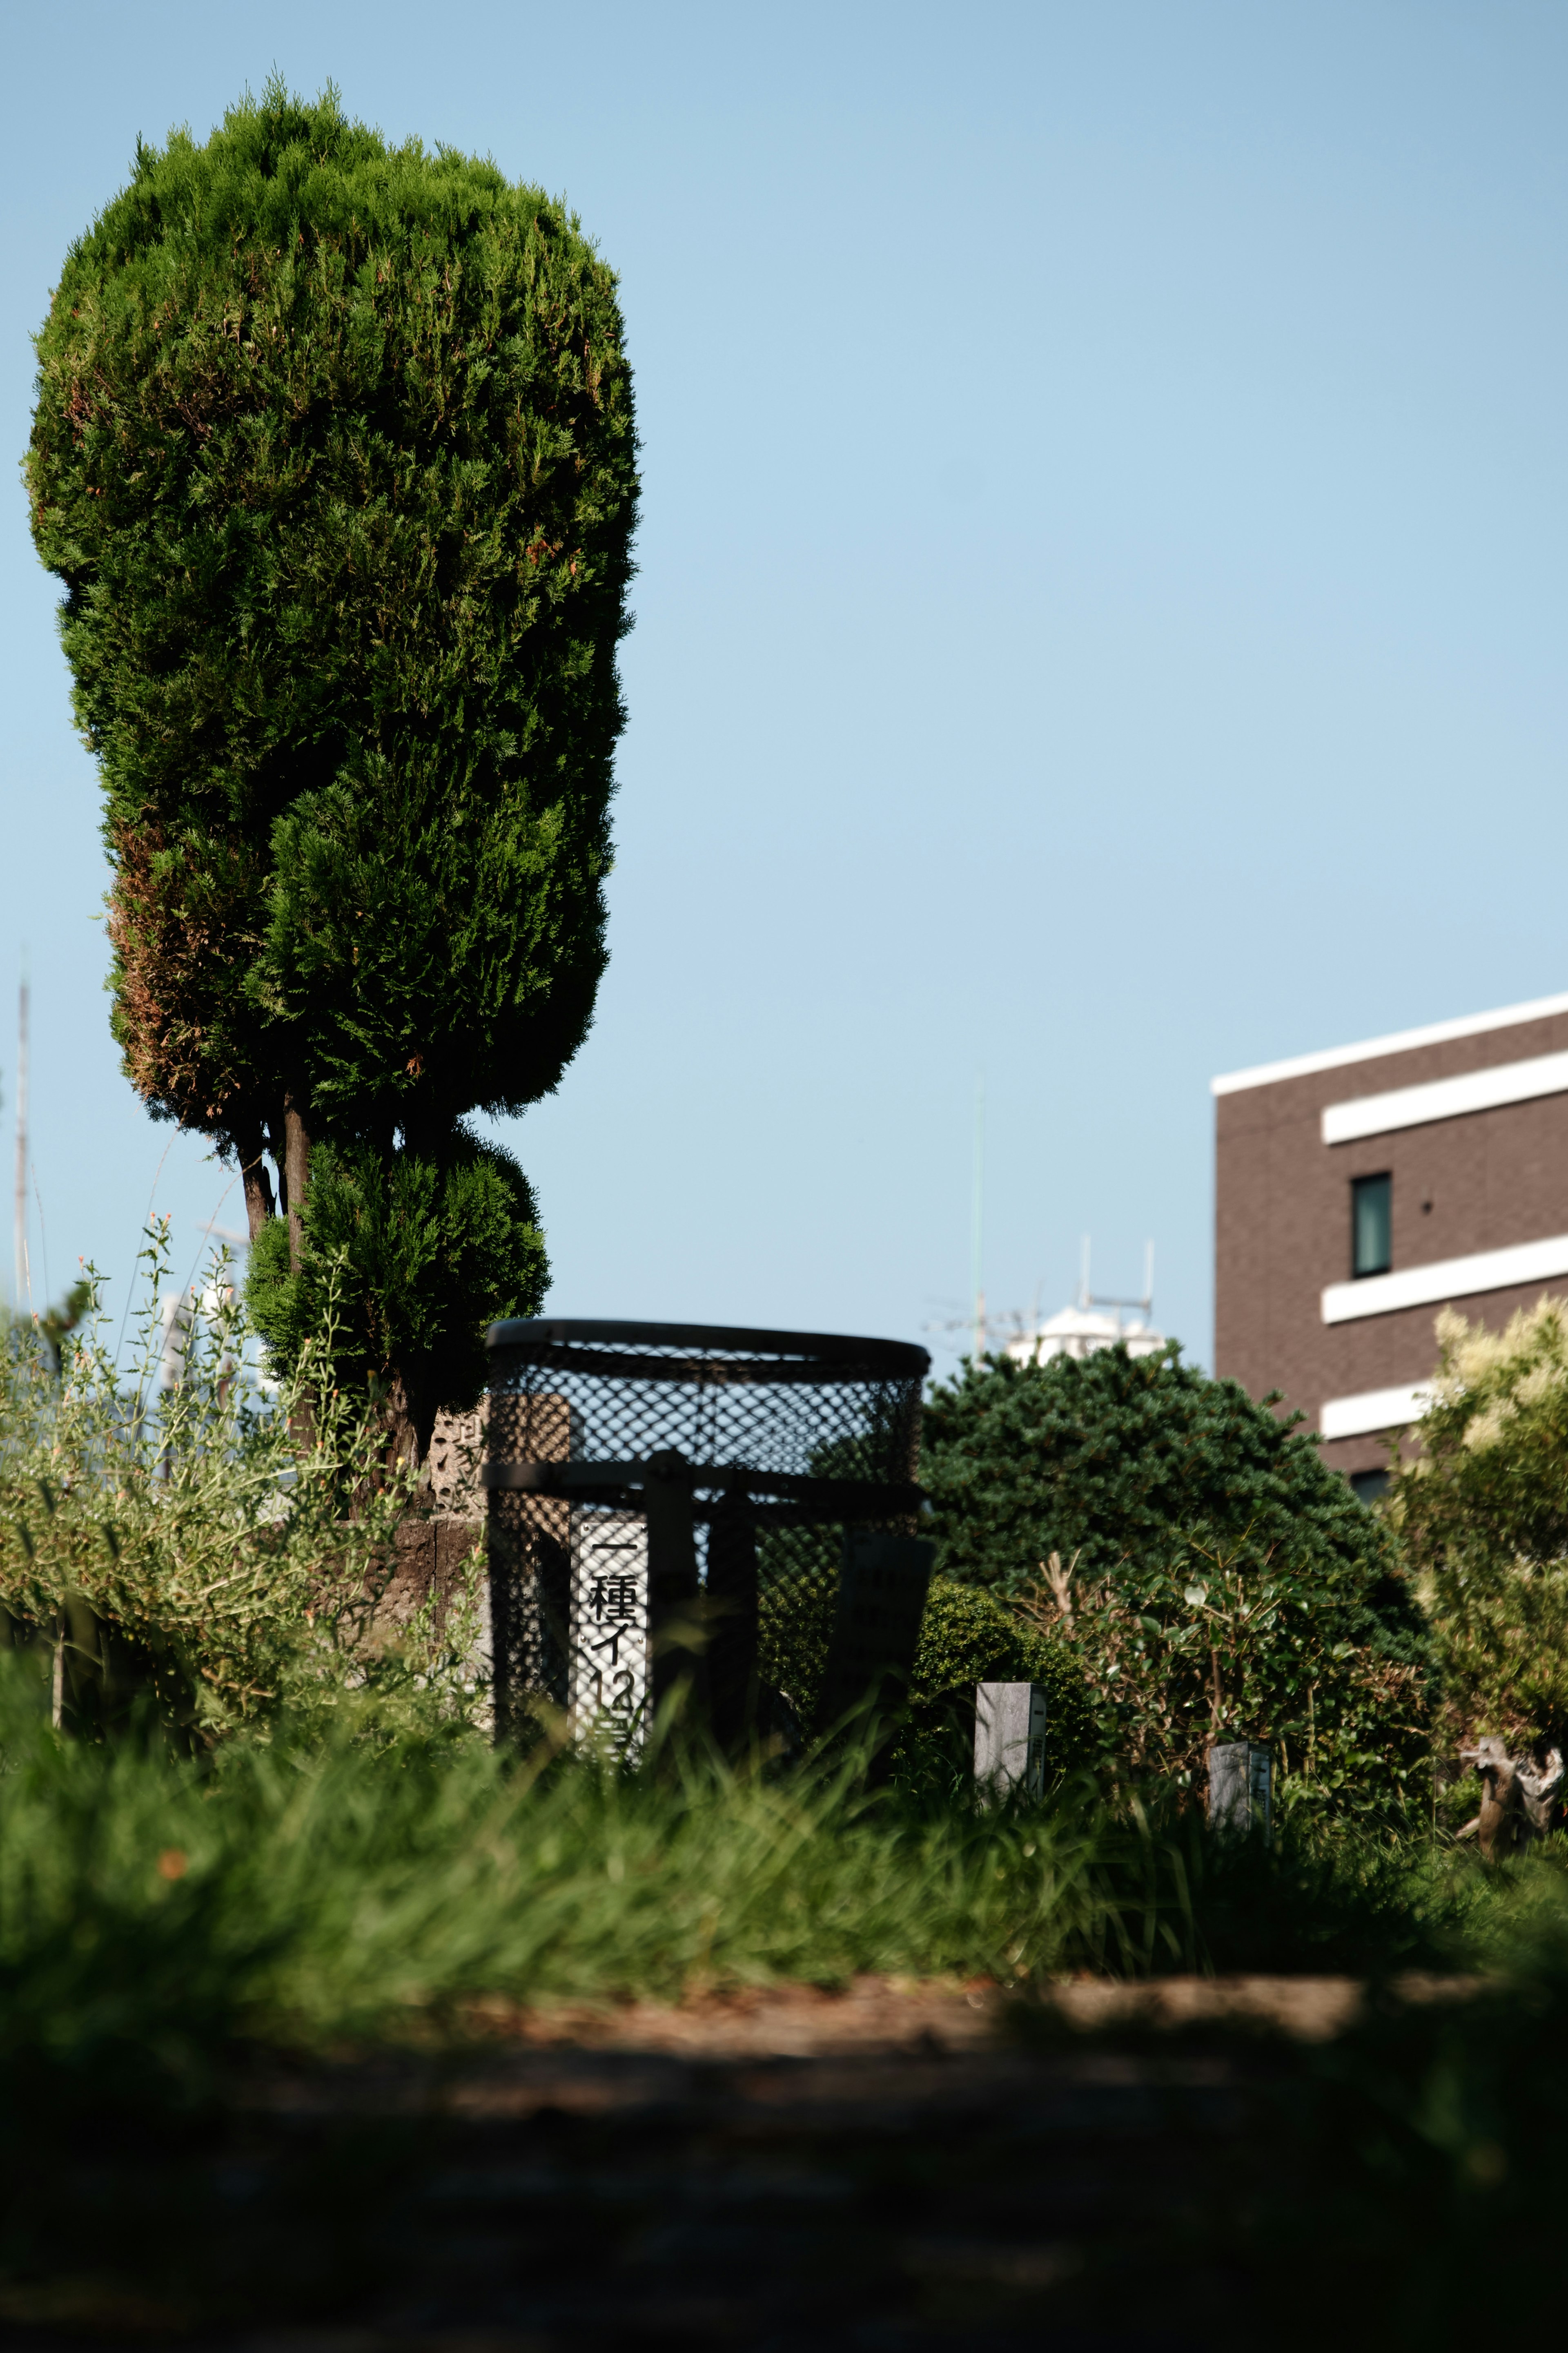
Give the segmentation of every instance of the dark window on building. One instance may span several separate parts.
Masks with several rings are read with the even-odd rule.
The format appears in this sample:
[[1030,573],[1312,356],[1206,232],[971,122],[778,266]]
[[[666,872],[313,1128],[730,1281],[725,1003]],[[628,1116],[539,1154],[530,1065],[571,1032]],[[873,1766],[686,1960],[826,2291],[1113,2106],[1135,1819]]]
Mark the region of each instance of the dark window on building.
[[1352,1181],[1352,1276],[1358,1278],[1388,1272],[1392,1262],[1392,1179],[1389,1173],[1361,1177]]
[[1350,1474],[1349,1482],[1357,1498],[1364,1504],[1370,1505],[1385,1493],[1390,1483],[1390,1473],[1386,1469],[1379,1468]]

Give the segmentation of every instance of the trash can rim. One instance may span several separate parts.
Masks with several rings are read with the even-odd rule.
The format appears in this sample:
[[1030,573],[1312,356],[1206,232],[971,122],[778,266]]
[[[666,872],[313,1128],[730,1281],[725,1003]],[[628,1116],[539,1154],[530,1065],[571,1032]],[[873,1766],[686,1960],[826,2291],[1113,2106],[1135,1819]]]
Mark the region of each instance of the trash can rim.
[[916,1344],[861,1336],[681,1324],[575,1318],[503,1319],[491,1324],[486,1334],[486,1348],[492,1353],[536,1345],[583,1344],[679,1349],[765,1356],[775,1356],[853,1366],[887,1377],[923,1379],[930,1369],[930,1353]]

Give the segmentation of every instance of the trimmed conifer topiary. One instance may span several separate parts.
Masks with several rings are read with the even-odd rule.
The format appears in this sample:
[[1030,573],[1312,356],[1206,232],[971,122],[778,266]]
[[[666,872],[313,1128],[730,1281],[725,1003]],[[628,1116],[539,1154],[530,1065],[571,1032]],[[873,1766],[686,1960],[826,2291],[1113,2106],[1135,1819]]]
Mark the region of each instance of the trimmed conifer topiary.
[[245,1174],[256,1319],[285,1358],[309,1329],[332,1255],[343,1268],[345,1368],[384,1388],[396,1451],[422,1452],[437,1409],[477,1394],[483,1323],[535,1308],[545,1286],[544,1251],[522,1172],[462,1125],[469,1112],[516,1113],[552,1091],[588,1029],[602,966],[614,749],[624,723],[616,649],[625,629],[638,481],[631,390],[614,275],[560,203],[450,149],[395,146],[345,117],[333,90],[307,105],[275,80],[198,146],[184,132],[138,151],[131,183],[70,251],[38,342],[38,395],[26,471],[36,545],[67,589],[60,620],[79,719],[105,783],[115,1031],[128,1073],[154,1113],[206,1134]]

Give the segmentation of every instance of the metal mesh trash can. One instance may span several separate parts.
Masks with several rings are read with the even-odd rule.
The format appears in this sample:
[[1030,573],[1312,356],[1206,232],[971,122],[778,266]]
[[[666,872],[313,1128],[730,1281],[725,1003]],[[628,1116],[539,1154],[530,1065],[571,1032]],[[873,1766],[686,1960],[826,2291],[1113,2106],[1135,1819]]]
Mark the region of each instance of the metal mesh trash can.
[[[574,1728],[635,1746],[643,1723],[682,1679],[722,1744],[734,1746],[760,1724],[810,1733],[843,1697],[870,1646],[909,1651],[876,1663],[910,1666],[931,1549],[913,1541],[921,1498],[916,1481],[921,1393],[930,1357],[918,1345],[870,1339],[689,1325],[542,1319],[498,1323],[489,1331],[489,1395],[486,1468],[497,1736],[522,1741],[550,1711],[567,1711]],[[840,1588],[862,1598],[847,1611]]]

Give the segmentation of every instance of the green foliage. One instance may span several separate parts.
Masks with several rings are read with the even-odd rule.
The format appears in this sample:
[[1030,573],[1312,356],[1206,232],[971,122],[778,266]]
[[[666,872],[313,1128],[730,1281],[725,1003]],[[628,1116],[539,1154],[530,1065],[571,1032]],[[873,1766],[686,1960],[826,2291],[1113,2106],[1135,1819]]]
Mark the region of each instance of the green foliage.
[[837,1610],[843,1539],[839,1530],[810,1525],[763,1528],[757,1543],[759,1586],[758,1671],[763,1686],[784,1696],[804,1733],[809,1735],[815,1727]]
[[[411,1503],[411,1475],[381,1476],[382,1432],[339,1389],[328,1344],[301,1349],[299,1367],[270,1399],[260,1397],[244,1366],[246,1326],[217,1259],[174,1387],[160,1390],[160,1293],[167,1288],[167,1229],[154,1229],[147,1252],[153,1280],[129,1381],[119,1376],[108,1350],[95,1285],[79,1329],[65,1336],[58,1377],[36,1334],[16,1329],[0,1355],[0,1627],[47,1679],[56,1671],[66,1726],[89,1736],[121,1724],[141,1700],[199,1745],[289,1708],[301,1724],[352,1704],[361,1723],[374,1704],[385,1720],[464,1721],[483,1700],[460,1663],[473,1634],[459,1606],[438,1637],[431,1610],[395,1633],[378,1609],[394,1563],[395,1527]],[[334,1306],[328,1296],[323,1331],[330,1344]]]
[[1288,1802],[1386,1805],[1426,1778],[1429,1753],[1424,1630],[1387,1529],[1319,1459],[1315,1447],[1231,1382],[1215,1381],[1182,1363],[1175,1348],[1139,1361],[1119,1348],[1032,1366],[994,1358],[934,1391],[927,1411],[923,1462],[943,1574],[1006,1594],[1032,1622],[1072,1643],[1092,1694],[1102,1751],[1135,1777],[1192,1778],[1211,1739],[1249,1737],[1275,1746]]
[[[693,1762],[679,1781],[565,1760],[545,1772],[520,1768],[481,1743],[365,1745],[346,1727],[321,1743],[277,1724],[268,1743],[237,1740],[198,1767],[158,1750],[58,1748],[12,1717],[0,1783],[0,2057],[43,2024],[53,2040],[181,2035],[174,1957],[211,1994],[198,2033],[252,2032],[290,2042],[414,2027],[478,1995],[586,1997],[798,1977],[841,1982],[862,1969],[1044,1967],[1114,1930],[1081,1833],[1068,1823],[994,1829],[963,1808],[921,1812],[866,1803],[848,1776],[735,1777]],[[117,1975],[112,1955],[142,1954],[146,1977]],[[159,1855],[181,1857],[177,1882],[159,1876]]]
[[303,1214],[308,1248],[298,1274],[290,1267],[287,1229],[281,1219],[268,1221],[253,1250],[246,1295],[250,1316],[276,1364],[295,1366],[325,1322],[333,1292],[345,1302],[332,1345],[335,1366],[358,1390],[382,1393],[401,1366],[421,1366],[415,1403],[469,1408],[486,1381],[483,1326],[495,1316],[532,1314],[542,1299],[548,1275],[531,1190],[510,1156],[458,1131],[454,1147],[439,1159],[398,1149],[388,1159],[362,1147],[318,1146]]
[[[894,1753],[900,1776],[923,1782],[932,1776],[966,1787],[973,1776],[973,1686],[981,1681],[1030,1681],[1047,1687],[1047,1770],[1052,1782],[1083,1766],[1093,1746],[1094,1725],[1080,1664],[1066,1645],[1028,1623],[988,1592],[938,1577],[930,1585],[908,1693],[910,1720]],[[763,1683],[784,1694],[807,1735],[812,1732],[836,1615],[841,1539],[836,1530],[769,1530],[758,1552],[763,1575],[760,1601],[759,1667]]]
[[[538,1294],[542,1258],[522,1179],[490,1152],[487,1184],[457,1126],[468,1111],[516,1112],[552,1090],[587,1030],[602,965],[613,754],[624,720],[617,672],[637,495],[636,435],[615,278],[562,204],[455,150],[392,145],[343,113],[334,90],[308,105],[274,80],[198,146],[184,131],[138,151],[132,181],[70,249],[38,342],[37,403],[26,472],[37,550],[67,589],[60,620],[79,720],[105,783],[115,1028],[129,1074],[154,1112],[206,1133],[254,1171],[265,1144],[282,1168],[286,1112],[337,1151],[331,1184],[361,1198],[323,1225],[439,1227],[439,1240],[368,1243],[370,1290],[345,1326],[363,1357],[387,1335],[410,1388],[470,1388],[470,1353],[455,1331]],[[395,1334],[375,1269],[412,1259],[421,1295]]]
[[910,1691],[912,1729],[918,1740],[930,1744],[952,1723],[954,1760],[961,1770],[972,1770],[974,1708],[973,1687],[981,1682],[1029,1682],[1047,1687],[1046,1769],[1051,1783],[1081,1767],[1092,1757],[1094,1726],[1081,1665],[1067,1645],[1026,1623],[988,1591],[937,1577],[931,1585],[915,1659]]
[[[864,1795],[853,1770],[734,1773],[698,1755],[632,1774],[582,1757],[523,1765],[477,1738],[364,1740],[349,1708],[309,1728],[278,1718],[264,1740],[243,1735],[195,1759],[155,1745],[58,1742],[15,1677],[0,1672],[0,2059],[38,2037],[92,2054],[93,2038],[180,2039],[180,1983],[209,1989],[201,2032],[257,2034],[292,2044],[452,2022],[476,1996],[578,1999],[792,1979],[842,1984],[864,1970],[1023,1978],[1083,1965],[1140,1974],[1237,1957],[1275,1966],[1301,1936],[1310,1963],[1432,1960],[1456,1950],[1469,1903],[1420,1858],[1288,1840],[1272,1857],[1215,1850],[1194,1821],[1163,1826],[1067,1802],[994,1812],[965,1799]],[[1233,1921],[1264,1905],[1275,1941],[1237,1946]],[[146,1976],[120,1965],[133,1951],[147,1957]]]
[[1550,1738],[1568,1747],[1568,1307],[1545,1298],[1533,1311],[1518,1313],[1499,1334],[1446,1309],[1438,1319],[1439,1361],[1414,1465],[1395,1463],[1387,1504],[1432,1620],[1454,1733],[1499,1732],[1518,1744]]
[[1081,1362],[1059,1356],[1038,1366],[994,1356],[933,1389],[925,1415],[921,1473],[933,1505],[944,1574],[1016,1594],[1038,1582],[1050,1552],[1078,1560],[1081,1575],[1102,1574],[1177,1530],[1207,1529],[1223,1541],[1247,1535],[1260,1548],[1289,1546],[1299,1560],[1319,1562],[1326,1577],[1351,1563],[1372,1584],[1392,1565],[1389,1541],[1341,1477],[1323,1467],[1315,1447],[1233,1381],[1215,1380],[1184,1363],[1174,1343],[1156,1356],[1134,1359],[1121,1347],[1101,1350]]
[[63,1342],[67,1335],[76,1331],[94,1304],[92,1282],[84,1276],[73,1285],[62,1302],[40,1314],[36,1322],[40,1338],[57,1374],[61,1370]]

